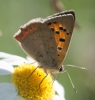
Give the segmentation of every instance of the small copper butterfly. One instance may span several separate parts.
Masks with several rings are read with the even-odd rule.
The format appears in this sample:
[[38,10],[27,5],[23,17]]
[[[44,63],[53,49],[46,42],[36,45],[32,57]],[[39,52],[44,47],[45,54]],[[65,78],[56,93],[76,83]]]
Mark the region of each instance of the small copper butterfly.
[[40,18],[33,19],[23,26],[21,26],[19,30],[14,36],[15,39],[20,42],[21,45],[25,52],[39,63],[39,67],[40,66],[46,70],[49,70],[52,74],[57,73],[65,71],[64,66],[63,67],[62,63],[66,55],[70,42],[72,34],[74,28],[75,20],[75,15],[74,11],[64,11],[66,12],[61,12],[48,17],[44,19]]

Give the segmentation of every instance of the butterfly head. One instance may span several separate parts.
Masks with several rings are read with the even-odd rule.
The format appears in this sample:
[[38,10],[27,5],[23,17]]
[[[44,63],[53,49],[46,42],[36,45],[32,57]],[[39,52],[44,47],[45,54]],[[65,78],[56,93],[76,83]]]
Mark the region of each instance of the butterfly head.
[[59,65],[61,66],[56,68],[50,69],[47,70],[51,70],[49,71],[53,74],[59,73],[63,73],[65,70],[64,65]]

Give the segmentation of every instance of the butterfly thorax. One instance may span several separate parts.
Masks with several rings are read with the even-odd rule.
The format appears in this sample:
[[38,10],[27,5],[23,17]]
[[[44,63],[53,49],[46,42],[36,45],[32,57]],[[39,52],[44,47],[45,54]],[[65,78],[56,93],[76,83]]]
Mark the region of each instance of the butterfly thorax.
[[45,69],[43,70],[48,71],[52,73],[52,74],[61,73],[65,71],[64,65],[61,64],[58,68],[58,66],[50,66],[40,63],[38,63],[39,67]]

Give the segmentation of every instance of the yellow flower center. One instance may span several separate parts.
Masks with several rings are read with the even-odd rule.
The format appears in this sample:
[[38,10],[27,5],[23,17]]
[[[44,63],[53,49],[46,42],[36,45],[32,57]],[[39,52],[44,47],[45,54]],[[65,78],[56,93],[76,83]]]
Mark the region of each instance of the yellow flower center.
[[52,100],[53,97],[55,93],[53,85],[53,81],[52,76],[48,71],[47,73],[41,68],[36,68],[38,67],[32,64],[29,64],[25,63],[17,67],[15,67],[13,75],[13,79],[12,79],[17,88],[19,93],[20,93],[21,96],[25,98],[25,100]]

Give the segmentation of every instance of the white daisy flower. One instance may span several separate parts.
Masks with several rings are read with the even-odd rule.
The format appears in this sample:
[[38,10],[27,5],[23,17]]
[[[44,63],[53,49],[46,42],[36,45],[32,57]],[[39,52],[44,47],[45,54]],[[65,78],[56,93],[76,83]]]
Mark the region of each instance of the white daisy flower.
[[[64,89],[61,84],[60,84],[56,81],[55,80],[54,85],[52,84],[53,82],[51,74],[48,71],[48,74],[45,73],[43,69],[37,67],[37,65],[31,64],[29,64],[29,61],[23,58],[18,56],[5,53],[1,52],[0,53],[0,100],[65,100],[64,95]],[[15,65],[20,65],[17,67],[12,67]],[[57,94],[55,96],[55,92],[56,90]]]

